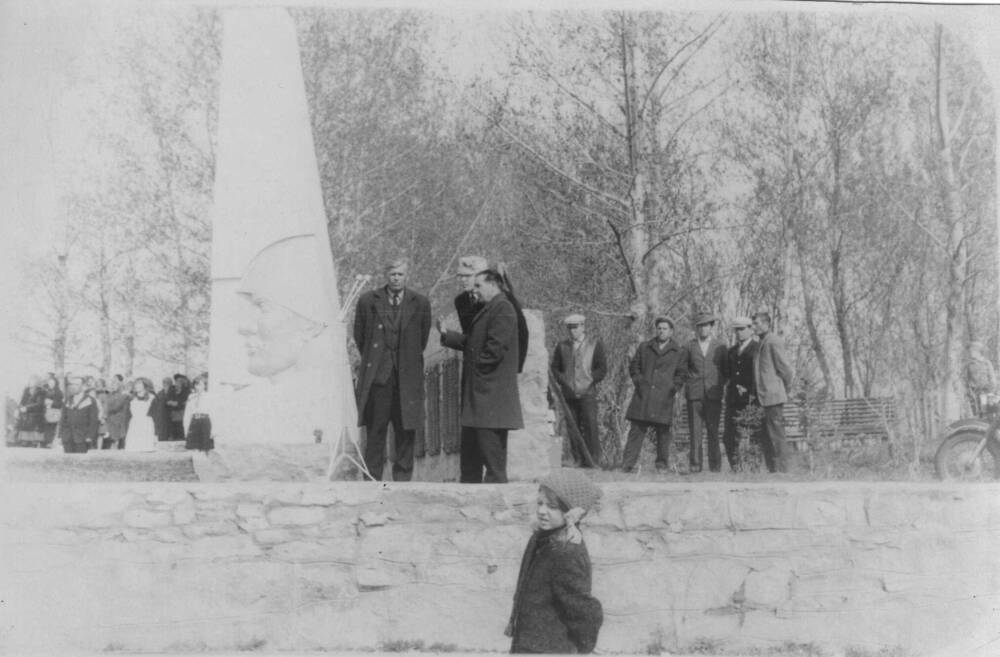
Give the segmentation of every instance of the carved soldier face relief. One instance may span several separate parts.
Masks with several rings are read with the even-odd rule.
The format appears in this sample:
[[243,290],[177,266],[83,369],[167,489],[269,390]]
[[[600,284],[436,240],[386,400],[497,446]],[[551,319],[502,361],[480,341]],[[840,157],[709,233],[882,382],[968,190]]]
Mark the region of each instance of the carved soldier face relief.
[[318,333],[316,324],[292,311],[267,299],[249,293],[245,297],[252,305],[252,316],[240,325],[239,332],[244,338],[247,356],[247,370],[251,375],[263,377],[272,377],[296,365],[305,345]]

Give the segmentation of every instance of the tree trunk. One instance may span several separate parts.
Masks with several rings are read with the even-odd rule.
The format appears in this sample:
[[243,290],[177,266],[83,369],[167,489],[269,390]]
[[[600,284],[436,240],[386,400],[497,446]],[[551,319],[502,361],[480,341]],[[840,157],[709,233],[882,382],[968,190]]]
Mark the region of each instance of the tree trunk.
[[939,23],[935,30],[935,128],[939,158],[938,175],[941,198],[948,227],[946,244],[948,259],[947,291],[945,303],[945,338],[941,395],[941,409],[945,420],[957,419],[961,414],[961,368],[963,349],[961,340],[964,333],[962,322],[965,303],[965,290],[967,262],[967,247],[964,239],[966,230],[953,157],[943,66],[943,28]]
[[818,330],[816,319],[815,300],[807,279],[806,269],[800,249],[798,261],[804,304],[805,319],[812,347],[822,374],[825,386],[829,394],[834,394],[835,387],[826,352],[823,346],[822,340]]

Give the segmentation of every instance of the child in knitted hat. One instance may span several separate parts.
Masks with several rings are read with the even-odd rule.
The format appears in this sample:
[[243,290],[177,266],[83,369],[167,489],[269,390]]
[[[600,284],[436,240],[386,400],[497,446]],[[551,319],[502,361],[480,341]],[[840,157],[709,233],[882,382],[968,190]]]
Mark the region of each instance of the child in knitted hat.
[[593,651],[603,619],[602,606],[591,594],[591,562],[578,527],[581,518],[598,502],[600,491],[580,470],[562,469],[552,472],[541,480],[537,501],[537,529],[529,540],[523,556],[510,619],[506,634],[513,638],[511,652],[588,653]]

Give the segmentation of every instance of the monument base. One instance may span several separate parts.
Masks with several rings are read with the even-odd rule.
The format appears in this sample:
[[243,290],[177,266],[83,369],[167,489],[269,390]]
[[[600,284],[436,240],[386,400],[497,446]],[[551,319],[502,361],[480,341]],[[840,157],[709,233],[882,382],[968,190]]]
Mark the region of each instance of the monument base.
[[199,452],[193,456],[194,468],[201,482],[256,481],[310,482],[327,481],[327,470],[330,459],[330,446],[325,444],[301,445],[221,445],[207,454]]

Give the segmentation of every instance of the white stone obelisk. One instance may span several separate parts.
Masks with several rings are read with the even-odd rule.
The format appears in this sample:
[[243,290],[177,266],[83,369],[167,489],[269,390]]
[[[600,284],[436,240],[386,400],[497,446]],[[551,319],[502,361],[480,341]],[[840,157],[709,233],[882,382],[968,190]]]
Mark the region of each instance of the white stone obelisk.
[[327,446],[348,432],[356,432],[357,419],[347,354],[345,329],[338,317],[339,301],[294,25],[285,9],[255,8],[226,10],[224,22],[216,168],[212,214],[212,302],[210,336],[210,378],[213,401],[211,414],[217,447],[232,445],[315,444],[319,436]]

